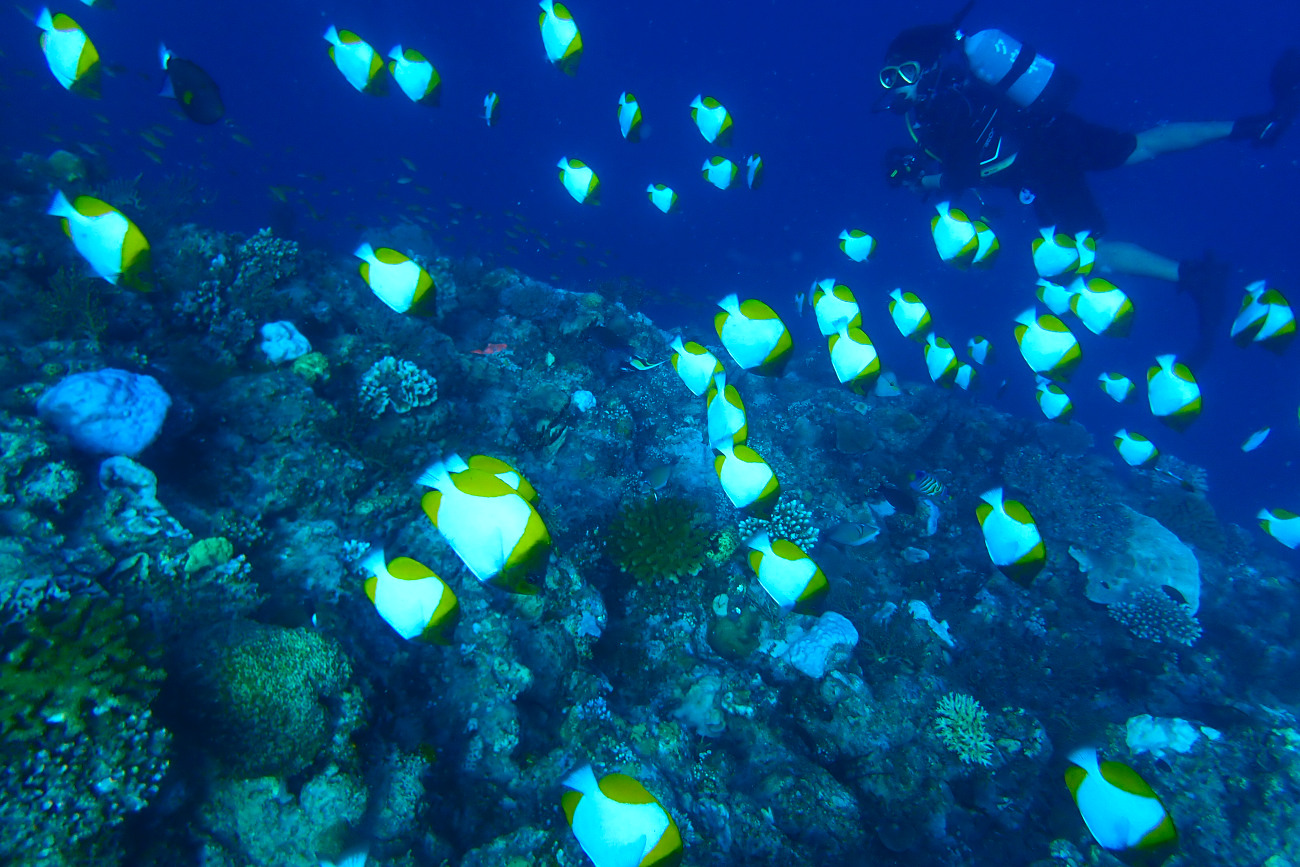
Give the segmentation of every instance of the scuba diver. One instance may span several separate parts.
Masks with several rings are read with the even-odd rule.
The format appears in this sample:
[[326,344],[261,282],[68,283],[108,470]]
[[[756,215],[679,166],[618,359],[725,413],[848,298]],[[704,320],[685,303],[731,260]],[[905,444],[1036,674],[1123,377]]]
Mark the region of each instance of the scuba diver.
[[966,189],[1001,187],[1017,193],[1021,202],[1034,205],[1038,224],[1070,235],[1085,230],[1097,239],[1097,267],[1102,271],[1154,278],[1174,283],[1195,300],[1199,325],[1198,343],[1189,357],[1193,364],[1208,356],[1216,330],[1224,314],[1229,267],[1209,257],[1178,262],[1131,243],[1101,239],[1107,223],[1090,190],[1085,174],[1129,165],[1222,140],[1247,141],[1258,147],[1273,147],[1300,111],[1300,51],[1289,48],[1275,64],[1270,79],[1273,105],[1270,111],[1229,121],[1167,123],[1137,133],[1117,130],[1090,122],[1067,110],[1077,82],[1032,48],[995,29],[963,34],[959,25],[975,3],[971,0],[949,23],[911,27],[899,33],[888,46],[878,81],[885,92],[874,108],[904,115],[913,145],[891,149],[885,157],[889,184],[954,197]]

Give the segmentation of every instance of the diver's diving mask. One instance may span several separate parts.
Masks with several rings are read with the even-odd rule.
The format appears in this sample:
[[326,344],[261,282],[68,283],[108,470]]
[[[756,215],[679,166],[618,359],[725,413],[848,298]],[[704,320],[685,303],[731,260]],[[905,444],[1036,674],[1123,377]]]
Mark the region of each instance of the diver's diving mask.
[[908,61],[901,64],[885,66],[880,70],[879,79],[881,86],[887,90],[893,89],[897,87],[916,84],[920,79],[922,71],[920,63],[915,61]]

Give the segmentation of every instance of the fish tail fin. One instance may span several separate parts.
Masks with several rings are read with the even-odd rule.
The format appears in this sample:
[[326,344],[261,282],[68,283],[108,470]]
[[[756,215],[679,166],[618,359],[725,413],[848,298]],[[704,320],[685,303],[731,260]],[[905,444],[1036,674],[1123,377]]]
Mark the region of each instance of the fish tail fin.
[[56,190],[54,197],[47,211],[48,215],[63,217],[68,217],[73,216],[75,212],[73,206],[61,190]]

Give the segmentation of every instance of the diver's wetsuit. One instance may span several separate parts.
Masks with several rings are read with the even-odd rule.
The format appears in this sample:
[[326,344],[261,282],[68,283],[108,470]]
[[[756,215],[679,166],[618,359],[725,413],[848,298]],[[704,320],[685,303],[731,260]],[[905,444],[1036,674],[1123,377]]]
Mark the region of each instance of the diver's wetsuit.
[[1096,236],[1104,233],[1107,223],[1088,186],[1086,172],[1118,168],[1136,150],[1137,136],[1092,123],[1068,111],[1050,113],[1039,110],[1025,111],[1012,107],[993,90],[970,81],[963,86],[944,89],[909,109],[906,118],[909,130],[919,147],[942,164],[941,189],[954,195],[965,189],[992,186],[1031,191],[1040,226],[1053,226],[1069,234],[1086,229]]

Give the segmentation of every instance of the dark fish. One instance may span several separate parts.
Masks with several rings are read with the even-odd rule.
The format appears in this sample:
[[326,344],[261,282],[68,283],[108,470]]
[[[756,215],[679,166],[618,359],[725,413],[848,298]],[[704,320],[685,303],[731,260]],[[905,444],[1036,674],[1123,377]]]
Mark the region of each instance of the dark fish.
[[166,79],[161,96],[176,99],[181,110],[189,119],[202,124],[214,124],[224,116],[224,107],[218,87],[211,77],[195,63],[174,56],[163,46],[160,51],[160,58],[166,74]]

